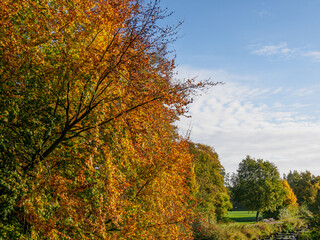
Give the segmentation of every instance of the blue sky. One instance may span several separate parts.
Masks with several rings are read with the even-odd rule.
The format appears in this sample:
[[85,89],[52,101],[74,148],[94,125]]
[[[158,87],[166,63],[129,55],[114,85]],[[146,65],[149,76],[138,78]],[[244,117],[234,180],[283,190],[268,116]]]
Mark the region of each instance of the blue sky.
[[197,76],[199,80],[209,78],[214,81],[225,81],[224,85],[213,88],[201,96],[196,97],[190,108],[191,119],[182,118],[178,124],[183,134],[192,125],[191,137],[193,141],[213,146],[220,156],[220,160],[228,172],[236,171],[239,162],[248,155],[274,162],[283,174],[295,169],[301,171],[308,170],[320,176],[320,27],[320,1],[316,0],[224,0],[162,0],[162,5],[175,13],[166,20],[169,25],[180,20],[185,21],[179,33],[180,38],[173,46],[176,52],[177,73],[180,78],[189,78]]

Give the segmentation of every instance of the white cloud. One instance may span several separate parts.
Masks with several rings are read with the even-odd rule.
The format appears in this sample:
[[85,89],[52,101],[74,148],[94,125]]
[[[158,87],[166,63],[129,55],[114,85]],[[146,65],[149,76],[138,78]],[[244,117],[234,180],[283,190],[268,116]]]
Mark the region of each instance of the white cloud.
[[206,78],[210,75],[217,76],[214,80],[226,82],[226,84],[214,87],[206,94],[195,98],[194,102],[190,108],[191,119],[182,118],[178,125],[183,133],[192,125],[191,137],[193,141],[202,143],[213,146],[219,155],[222,163],[228,172],[232,171],[236,171],[239,162],[248,155],[256,158],[260,158],[274,162],[279,168],[282,173],[287,173],[290,169],[302,171],[309,169],[315,174],[320,175],[320,154],[319,150],[320,136],[320,124],[319,120],[315,121],[310,117],[299,113],[298,109],[305,106],[299,103],[294,103],[287,105],[280,102],[270,103],[257,102],[258,96],[272,97],[275,93],[280,93],[283,89],[268,89],[252,88],[243,84],[235,83],[236,79],[247,79],[249,76],[241,76],[221,71],[198,70],[187,68],[181,68],[177,70],[183,75],[199,75],[200,79]]
[[316,50],[311,51],[304,48],[289,48],[287,42],[282,42],[278,44],[258,45],[249,45],[249,49],[251,49],[250,53],[253,54],[261,56],[273,56],[292,57],[308,57],[314,60],[315,61],[320,61],[320,51],[314,51]]
[[287,43],[285,42],[284,42],[277,45],[271,45],[255,46],[251,46],[252,48],[256,48],[250,52],[253,54],[267,56],[279,55],[284,56],[289,56],[287,55],[292,54],[296,51],[293,49],[291,49],[287,47]]
[[306,104],[298,103],[288,104],[284,104],[277,102],[271,107],[278,109],[279,110],[285,110],[283,109],[289,110],[287,109],[292,110],[296,110],[300,108],[303,108],[312,106],[312,104]]
[[309,86],[295,90],[291,93],[294,95],[300,97],[307,97],[313,95],[317,93],[319,93],[320,89],[320,85],[316,85],[312,86]]
[[306,51],[308,52],[303,52],[302,55],[308,57],[310,57],[315,60],[318,61],[320,60],[320,51]]
[[280,87],[276,89],[272,92],[272,94],[276,94],[279,93],[283,91],[283,89],[284,88]]
[[220,82],[225,82],[230,80],[231,79],[234,81],[240,82],[244,82],[249,81],[251,82],[256,80],[257,76],[245,75],[238,75],[230,73],[222,69],[208,70],[210,69],[193,69],[192,67],[188,66],[179,66],[181,67],[177,67],[178,77],[179,78],[184,78],[186,79],[195,78],[195,77],[201,80],[205,79],[209,79],[213,81]]

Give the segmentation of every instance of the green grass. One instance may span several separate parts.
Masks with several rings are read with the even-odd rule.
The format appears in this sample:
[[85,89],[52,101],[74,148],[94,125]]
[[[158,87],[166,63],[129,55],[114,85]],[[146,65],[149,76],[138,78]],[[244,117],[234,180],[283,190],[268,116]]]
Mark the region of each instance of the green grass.
[[[229,211],[227,215],[227,217],[233,220],[238,223],[247,224],[251,224],[255,223],[256,216],[256,212],[254,211]],[[261,214],[259,217],[259,220],[263,219],[262,218]]]

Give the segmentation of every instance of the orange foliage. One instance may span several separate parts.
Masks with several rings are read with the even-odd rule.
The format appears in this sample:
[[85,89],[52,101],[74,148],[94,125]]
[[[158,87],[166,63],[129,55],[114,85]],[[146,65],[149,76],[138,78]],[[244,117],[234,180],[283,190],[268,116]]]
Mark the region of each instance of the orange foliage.
[[[31,238],[72,239],[191,239],[190,222],[192,210],[188,203],[190,197],[186,179],[191,177],[192,160],[188,150],[188,144],[177,136],[172,122],[185,112],[185,108],[191,101],[190,95],[193,89],[204,87],[205,83],[193,84],[192,80],[181,83],[172,81],[174,61],[169,59],[166,48],[177,28],[162,28],[156,23],[167,14],[158,7],[158,0],[148,4],[130,0],[75,0],[71,1],[53,0],[39,0],[13,1],[5,0],[0,2],[1,60],[1,106],[11,106],[4,110],[0,108],[3,127],[0,132],[2,139],[7,139],[2,154],[5,158],[3,172],[8,171],[2,181],[8,183],[4,191],[13,192],[20,186],[17,198],[13,199],[12,214],[6,216],[16,222],[18,231]],[[18,177],[12,179],[12,170]],[[1,221],[0,226],[6,226]]]
[[286,192],[286,197],[284,201],[284,204],[288,206],[288,205],[295,206],[293,205],[298,205],[297,202],[297,198],[294,193],[287,181],[285,179],[281,181],[283,182],[282,183],[284,188]]

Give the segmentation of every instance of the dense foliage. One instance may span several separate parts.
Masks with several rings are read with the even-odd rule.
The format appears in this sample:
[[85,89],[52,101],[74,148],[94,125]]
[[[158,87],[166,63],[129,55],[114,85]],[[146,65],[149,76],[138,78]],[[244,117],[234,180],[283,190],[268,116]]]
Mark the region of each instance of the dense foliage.
[[297,197],[299,204],[312,211],[313,215],[308,214],[307,218],[310,231],[307,233],[305,233],[302,239],[320,239],[320,176],[315,176],[309,171],[301,172],[295,171],[290,171],[286,178]]
[[286,191],[285,191],[276,166],[272,163],[268,161],[264,161],[261,159],[256,160],[248,156],[239,165],[237,172],[233,179],[233,190],[234,198],[238,201],[249,210],[253,210],[257,212],[256,220],[258,221],[259,213],[265,211],[273,211],[277,209],[277,207],[282,205],[285,199],[286,195]]
[[[177,26],[165,27],[159,21],[171,14],[159,8],[159,0],[72,0],[29,0],[21,1],[1,0],[0,5],[0,237],[7,239],[191,239],[193,234],[191,224],[194,220],[194,213],[198,213],[209,221],[201,222],[205,225],[222,219],[231,204],[224,182],[223,168],[215,151],[209,146],[191,143],[178,135],[173,123],[186,112],[186,108],[192,101],[192,91],[217,83],[195,83],[191,80],[181,81],[173,80],[175,64],[168,50],[176,35]],[[262,211],[275,209],[282,204],[293,205],[296,200],[289,186],[281,181],[276,167],[270,162],[248,158],[241,162],[233,183],[234,196],[250,210]],[[288,175],[287,180],[297,196],[299,203],[306,203],[316,209],[319,205],[319,180],[308,172],[299,174],[295,172]]]
[[293,190],[298,200],[297,200],[300,205],[306,204],[304,205],[310,206],[315,203],[317,193],[320,188],[320,176],[316,177],[309,172],[311,171],[299,172],[295,170],[292,172],[291,170],[289,173],[286,177],[286,179],[290,186]]
[[162,27],[157,23],[168,14],[159,7],[159,1],[111,0],[76,0],[72,1],[56,0],[37,0],[15,1],[5,0],[0,3],[0,156],[0,235],[7,239],[31,238],[98,239],[187,239],[191,237],[190,220],[192,213],[189,190],[185,179],[192,177],[192,160],[187,143],[176,134],[172,122],[185,112],[185,108],[191,101],[190,95],[193,89],[203,87],[202,83],[195,85],[190,81],[182,82],[172,81],[174,65],[166,50],[175,35],[176,27]]
[[263,212],[263,217],[266,218],[283,219],[285,219],[293,217],[296,213],[298,209],[297,199],[293,191],[286,180],[284,178],[282,181],[283,188],[285,192],[285,197],[282,204],[277,207],[276,210],[268,210]]
[[297,198],[292,189],[285,178],[284,180],[283,178],[282,182],[284,189],[286,193],[285,199],[283,203],[284,206],[292,206],[297,205]]
[[232,206],[230,202],[230,198],[224,185],[224,177],[223,175],[224,169],[219,160],[218,155],[212,147],[201,144],[190,143],[190,152],[194,157],[194,166],[197,184],[197,188],[193,190],[194,195],[199,202],[197,208],[203,217],[204,216],[208,221],[220,220],[224,217],[227,212]]
[[307,218],[308,222],[309,232],[308,232],[304,234],[303,235],[301,239],[320,239],[320,193],[319,189],[316,196],[314,202],[310,207],[312,211],[313,215],[309,215]]

